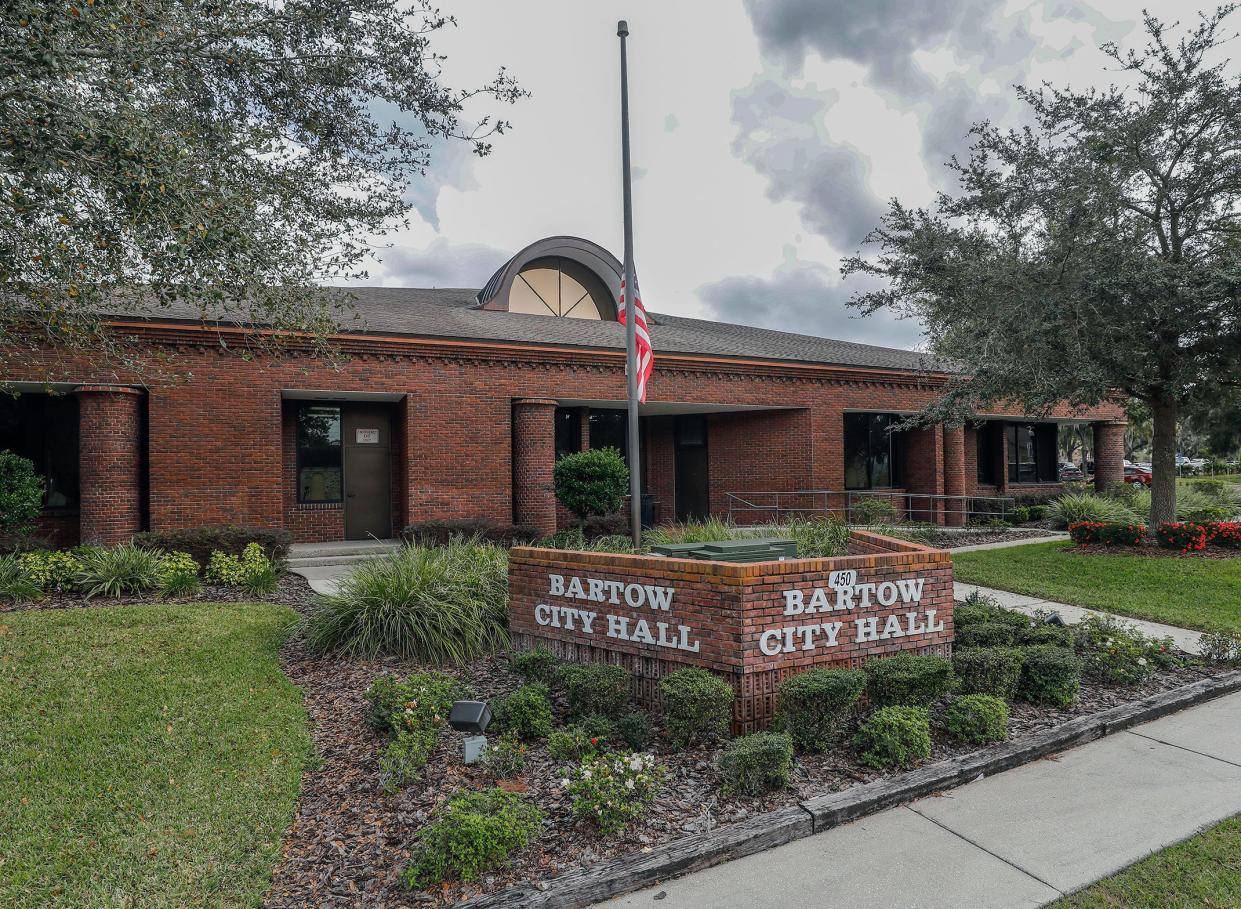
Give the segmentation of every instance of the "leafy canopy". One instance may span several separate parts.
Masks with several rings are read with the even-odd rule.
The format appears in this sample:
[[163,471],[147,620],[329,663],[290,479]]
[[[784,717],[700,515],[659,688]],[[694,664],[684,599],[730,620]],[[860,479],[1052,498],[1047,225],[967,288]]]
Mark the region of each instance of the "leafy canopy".
[[628,491],[629,477],[628,467],[619,451],[614,448],[600,448],[567,455],[557,461],[554,468],[554,488],[557,499],[575,514],[582,518],[597,515],[609,515],[620,511]]
[[471,90],[450,89],[441,79],[442,57],[431,48],[434,33],[456,23],[425,0],[76,0],[60,4],[12,0],[0,16],[0,237],[0,350],[48,344],[121,352],[124,345],[96,316],[101,300],[121,315],[187,300],[205,315],[325,336],[347,312],[337,295],[305,293],[315,283],[359,275],[375,238],[400,223],[408,211],[407,185],[424,173],[438,144],[461,139],[480,156],[491,152],[490,138],[509,124],[486,117],[467,123],[464,107],[477,95],[511,103],[525,94],[502,69],[492,81]]

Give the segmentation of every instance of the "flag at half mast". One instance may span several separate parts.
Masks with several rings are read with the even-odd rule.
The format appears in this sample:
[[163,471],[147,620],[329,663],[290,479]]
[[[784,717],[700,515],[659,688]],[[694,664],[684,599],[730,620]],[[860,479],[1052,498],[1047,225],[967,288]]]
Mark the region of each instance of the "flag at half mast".
[[[647,384],[653,369],[653,350],[649,336],[647,315],[641,299],[636,275],[634,279],[635,289],[634,298],[636,317],[635,327],[638,398],[639,402],[645,403],[647,398]],[[628,308],[625,282],[622,278],[618,319],[623,326],[627,323]]]

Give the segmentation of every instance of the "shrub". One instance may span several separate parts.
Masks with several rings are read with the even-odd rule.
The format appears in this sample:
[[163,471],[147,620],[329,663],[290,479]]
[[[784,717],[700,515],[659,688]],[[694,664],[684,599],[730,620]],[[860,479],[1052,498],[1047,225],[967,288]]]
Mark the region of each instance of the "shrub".
[[133,539],[136,544],[145,548],[188,553],[200,567],[205,568],[208,564],[212,553],[218,551],[237,557],[241,556],[249,543],[257,543],[269,561],[277,566],[282,565],[288,557],[293,535],[288,531],[230,525],[209,525],[190,529],[151,531],[136,534]]
[[0,536],[26,537],[33,529],[34,523],[42,513],[44,490],[44,481],[35,470],[33,462],[10,451],[0,451]]
[[1206,548],[1207,542],[1207,529],[1200,524],[1179,522],[1166,522],[1159,525],[1157,531],[1157,537],[1161,546],[1185,553],[1200,551]]
[[549,685],[558,678],[560,661],[550,650],[540,646],[529,650],[517,652],[510,655],[510,667],[514,673],[522,677],[528,682],[540,683]]
[[465,696],[466,692],[461,682],[452,676],[437,672],[424,672],[412,675],[403,681],[392,675],[387,674],[377,677],[364,693],[367,723],[373,728],[393,730],[442,727],[447,718],[453,702]]
[[594,515],[610,515],[621,510],[629,485],[629,472],[621,453],[614,448],[601,448],[570,454],[560,458],[554,465],[554,486],[556,498],[572,512],[582,518]]
[[1065,625],[1056,625],[1043,622],[1037,622],[1018,633],[1017,642],[1018,646],[1053,645],[1063,647],[1073,647],[1073,631]]
[[628,514],[620,513],[588,516],[581,522],[581,530],[586,540],[594,540],[604,537],[629,537],[630,529]]
[[43,590],[56,590],[69,591],[74,585],[76,576],[81,569],[81,564],[76,552],[63,550],[59,551],[36,550],[20,554],[19,559],[22,572]]
[[975,591],[955,606],[953,615],[954,629],[958,632],[967,626],[985,623],[1010,623],[1019,630],[1029,625],[1029,619],[1023,614],[1003,608],[994,598]]
[[652,738],[652,728],[650,719],[645,713],[638,711],[632,711],[620,717],[616,724],[616,737],[632,751],[640,751],[646,748]]
[[965,649],[980,647],[1001,647],[1014,645],[1020,630],[1011,622],[980,622],[967,625],[955,631],[954,645],[958,648]]
[[211,553],[205,572],[208,581],[227,586],[240,586],[254,594],[262,594],[274,592],[278,585],[278,571],[257,542],[251,542],[246,545],[240,557],[217,550]]
[[930,757],[931,749],[929,712],[925,707],[905,706],[887,706],[874,712],[861,726],[855,740],[862,763],[879,769],[911,766]]
[[867,678],[866,690],[872,704],[877,707],[896,706],[929,707],[950,691],[954,683],[951,664],[946,658],[934,655],[901,654],[868,661],[864,668]]
[[561,680],[566,690],[570,712],[576,717],[597,714],[616,719],[629,707],[631,695],[631,680],[629,672],[622,666],[603,664],[569,664],[561,668]]
[[1233,502],[1210,495],[1202,489],[1200,483],[1178,484],[1176,510],[1178,520],[1184,522],[1198,523],[1223,520],[1233,517],[1236,510]]
[[605,717],[587,717],[562,729],[554,730],[548,737],[548,751],[555,760],[579,763],[585,758],[596,756],[608,751],[616,734],[614,725]]
[[1027,509],[1029,516],[1029,520],[1036,522],[1046,520],[1048,513],[1048,506],[1045,504],[1028,505]]
[[1216,522],[1206,526],[1208,531],[1208,545],[1224,548],[1235,549],[1241,548],[1241,522]]
[[988,744],[1003,741],[1008,738],[1009,709],[1005,701],[1000,698],[981,693],[965,695],[954,700],[945,712],[944,723],[946,730],[954,737],[973,744]]
[[849,508],[849,519],[850,523],[861,525],[889,524],[896,522],[897,514],[895,507],[892,502],[885,498],[865,496],[852,503]]
[[1090,615],[1072,629],[1073,645],[1083,663],[1083,673],[1108,684],[1133,685],[1146,680],[1161,666],[1175,661],[1173,642],[1169,639],[1157,640],[1148,638],[1131,626],[1111,618]]
[[1136,523],[1138,517],[1120,500],[1092,493],[1066,493],[1049,505],[1048,514],[1053,526],[1059,529],[1065,529],[1079,522],[1125,523],[1129,524]]
[[421,831],[414,861],[402,874],[402,881],[413,889],[429,887],[454,875],[466,882],[476,880],[483,872],[501,866],[511,853],[527,845],[539,833],[543,820],[542,812],[515,794],[496,788],[454,796],[444,807],[433,822]]
[[1032,519],[1030,507],[1018,505],[1009,514],[1009,520],[1014,524],[1023,524],[1027,523]]
[[507,696],[494,702],[493,710],[497,723],[504,731],[525,739],[546,738],[553,728],[553,720],[547,688],[540,684],[531,683],[522,686]]
[[160,582],[160,595],[164,597],[183,597],[197,593],[201,588],[201,581],[196,571],[192,572],[180,572],[164,573]]
[[1218,631],[1203,634],[1200,640],[1200,652],[1205,659],[1213,663],[1228,665],[1241,663],[1241,634],[1233,632]]
[[334,595],[321,599],[308,619],[307,644],[314,653],[337,651],[352,657],[372,658],[382,653],[433,663],[463,662],[506,645],[507,553],[499,547],[457,542],[439,548],[405,547],[393,554],[359,563]]
[[515,736],[506,734],[489,741],[484,751],[480,762],[482,771],[492,780],[505,780],[515,778],[525,767],[526,746]]
[[381,749],[379,757],[381,789],[391,794],[418,780],[441,736],[438,730],[430,728],[399,729],[394,740]]
[[1030,703],[1062,707],[1071,704],[1078,694],[1082,668],[1080,661],[1071,649],[1044,645],[1025,648],[1023,655],[1023,664],[1017,691],[1018,697]]
[[847,555],[850,532],[847,522],[834,520],[804,520],[793,518],[785,522],[783,529],[773,535],[782,534],[796,540],[798,556],[805,558],[826,558]]
[[652,755],[632,753],[612,753],[586,758],[577,768],[567,787],[572,798],[574,815],[593,821],[604,835],[615,833],[643,814],[661,784],[664,774]]
[[731,684],[707,670],[698,668],[685,668],[672,673],[660,680],[659,684],[665,728],[672,745],[680,750],[696,742],[702,742],[727,736],[731,719],[734,694]]
[[1090,521],[1079,521],[1069,526],[1070,539],[1079,544],[1097,544],[1117,546],[1138,546],[1145,540],[1147,529],[1143,523],[1113,523]]
[[465,518],[428,521],[410,525],[402,530],[401,537],[408,544],[427,547],[442,546],[454,541],[463,542],[487,542],[506,547],[530,543],[540,538],[538,529],[531,525],[502,525],[483,519]]
[[42,587],[25,573],[21,560],[16,554],[0,554],[0,599],[22,602],[39,598],[42,594]]
[[161,554],[129,543],[124,543],[111,548],[82,548],[79,552],[80,567],[74,579],[75,586],[82,590],[87,599],[100,595],[112,598],[143,592],[159,586],[161,577],[160,566]]
[[788,785],[791,777],[793,761],[793,743],[788,733],[758,732],[734,739],[725,748],[716,761],[724,792],[756,796],[768,791],[782,789]]
[[1019,649],[1007,647],[981,647],[973,649],[955,652],[952,661],[953,669],[960,682],[960,690],[966,694],[980,694],[1011,700],[1016,692],[1021,670],[1023,655]]
[[780,683],[777,689],[777,706],[773,722],[773,729],[788,733],[799,750],[814,752],[823,751],[841,736],[847,722],[853,714],[866,684],[866,674],[859,670],[837,669],[811,669],[792,676]]

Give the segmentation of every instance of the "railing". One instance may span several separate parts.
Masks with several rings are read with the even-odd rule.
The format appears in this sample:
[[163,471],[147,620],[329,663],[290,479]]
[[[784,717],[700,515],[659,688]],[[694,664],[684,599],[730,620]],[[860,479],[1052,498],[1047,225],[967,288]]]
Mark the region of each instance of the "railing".
[[728,521],[741,524],[760,523],[780,523],[788,517],[810,517],[845,520],[858,524],[878,524],[899,521],[956,524],[966,524],[975,519],[1002,519],[1015,508],[1015,498],[1003,496],[939,495],[900,491],[868,490],[800,490],[796,491],[727,493]]

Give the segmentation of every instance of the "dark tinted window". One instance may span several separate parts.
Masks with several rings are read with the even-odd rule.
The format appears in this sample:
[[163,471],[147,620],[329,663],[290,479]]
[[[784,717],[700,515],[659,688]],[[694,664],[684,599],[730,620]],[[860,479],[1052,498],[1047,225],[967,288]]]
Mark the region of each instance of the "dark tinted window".
[[1008,460],[1008,478],[1010,483],[1055,482],[1058,478],[1057,451],[1057,426],[1053,424],[1007,424],[1006,429],[1006,444]]
[[628,464],[627,423],[627,413],[622,410],[597,410],[592,409],[588,416],[590,448],[595,449],[610,447],[617,449]]
[[996,474],[996,463],[997,457],[995,428],[994,424],[984,422],[978,425],[975,430],[976,440],[976,451],[977,483],[985,485],[995,485],[997,481]]
[[339,406],[306,404],[299,406],[297,413],[297,467],[298,501],[305,503],[339,502],[343,501],[342,488],[341,413]]
[[899,486],[901,482],[901,432],[890,432],[890,427],[899,422],[899,417],[886,414],[847,413],[844,417],[844,453],[845,487],[851,489]]
[[79,505],[79,474],[78,401],[71,395],[21,394],[16,397],[0,393],[0,450],[9,450],[33,462],[35,470],[45,479],[44,507],[48,509],[76,509]]

